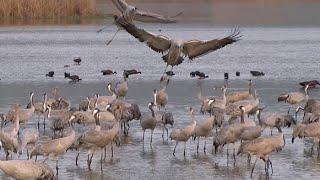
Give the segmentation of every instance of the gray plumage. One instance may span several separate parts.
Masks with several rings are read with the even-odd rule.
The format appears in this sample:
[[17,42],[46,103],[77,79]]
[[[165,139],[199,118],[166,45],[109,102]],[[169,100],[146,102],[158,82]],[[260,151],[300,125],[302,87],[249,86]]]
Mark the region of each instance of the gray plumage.
[[305,105],[303,106],[305,107],[298,106],[296,110],[295,115],[295,116],[297,120],[297,115],[300,110],[303,110],[304,112],[303,120],[304,119],[305,119],[306,114],[309,113],[313,114],[315,112],[316,112],[315,114],[319,114],[320,104],[320,100],[314,99],[308,99]]
[[109,111],[115,116],[115,119],[121,123],[121,128],[122,128],[125,135],[128,135],[129,129],[129,121],[136,119],[136,120],[140,119],[141,115],[141,113],[138,105],[136,104],[127,103],[127,102],[120,100],[116,100],[112,104],[111,103],[107,109]]
[[174,118],[172,112],[159,111],[155,113],[157,122],[159,124],[163,127],[162,137],[164,141],[164,131],[166,131],[167,135],[167,141],[168,139],[168,130],[167,125],[169,125],[173,126],[174,124]]
[[206,120],[205,121],[200,123],[198,122],[195,127],[193,137],[194,135],[194,140],[198,139],[197,140],[197,154],[199,151],[199,142],[201,137],[203,137],[205,139],[204,146],[204,152],[206,152],[206,142],[208,137],[211,136],[212,136],[212,131],[214,127],[215,122],[215,118],[213,115]]
[[[294,143],[295,138],[299,137],[300,138],[313,138],[314,143],[312,146],[311,151],[312,153],[313,151],[314,144],[319,144],[320,142],[320,123],[318,122],[314,122],[316,123],[305,124],[301,124],[301,123],[295,126],[292,133],[292,143]],[[320,149],[318,147],[318,158],[320,154]]]
[[257,96],[256,91],[252,99],[248,99],[235,102],[236,103],[231,103],[227,104],[226,109],[226,114],[231,116],[232,117],[239,117],[241,114],[241,112],[239,108],[241,106],[245,107],[245,113],[252,113],[252,111],[255,111],[259,105],[260,101],[258,97]]
[[228,92],[226,96],[227,100],[227,103],[232,103],[236,102],[250,98],[251,95],[252,97],[252,80],[249,80],[248,83],[249,88],[248,91],[240,91],[232,92]]
[[286,126],[290,127],[292,123],[293,124],[296,124],[295,120],[289,113],[289,112],[285,115],[277,113],[268,114],[264,116],[261,115],[263,108],[259,108],[257,111],[257,118],[259,122],[259,124],[263,130],[268,127],[270,128],[271,136],[272,134],[272,129],[274,128],[281,129],[281,127]]
[[170,134],[170,138],[171,140],[175,140],[176,142],[173,152],[173,155],[175,155],[175,151],[177,146],[179,142],[184,142],[184,157],[185,155],[186,143],[189,139],[194,133],[194,129],[195,129],[197,123],[194,118],[193,114],[193,110],[194,109],[190,108],[190,112],[189,113],[191,114],[193,122],[192,124],[188,125],[181,129],[174,129]]
[[283,101],[290,104],[295,104],[300,103],[304,101],[308,100],[309,96],[308,91],[309,85],[306,85],[304,90],[306,91],[304,93],[298,92],[294,92],[281,94],[278,98],[278,102]]
[[252,177],[253,171],[256,164],[258,158],[261,159],[265,162],[265,168],[266,174],[268,177],[268,172],[269,166],[270,164],[272,169],[272,163],[269,158],[269,154],[274,151],[278,151],[282,149],[284,147],[285,143],[284,139],[284,135],[280,129],[280,134],[276,136],[268,137],[261,137],[254,140],[241,143],[237,154],[249,154],[252,156],[256,156],[256,159],[254,163],[253,167],[251,171],[251,179]]
[[143,132],[143,143],[144,141],[144,135],[146,130],[149,129],[151,130],[151,136],[150,143],[152,143],[152,140],[153,132],[156,126],[157,122],[155,115],[155,113],[153,109],[154,103],[152,102],[148,104],[148,108],[150,109],[151,113],[152,114],[147,113],[149,114],[143,114],[140,119],[140,124],[142,128]]
[[[112,141],[113,141],[115,137],[119,132],[119,127],[118,123],[115,123],[114,127],[112,129],[108,130],[101,130],[101,128],[99,118],[100,109],[95,109],[93,112],[95,118],[95,122],[96,124],[94,128],[87,131],[80,136],[78,140],[79,140],[80,147],[85,149],[89,149],[87,162],[89,170],[91,170],[91,164],[93,156],[95,152],[96,151],[103,148]],[[77,161],[79,154],[79,152],[76,159],[76,164],[77,166]],[[101,156],[101,162],[102,160],[102,154]]]
[[33,158],[31,157],[41,155],[44,156],[48,156],[52,155],[55,158],[56,162],[56,171],[58,175],[58,163],[60,156],[61,156],[66,153],[66,152],[74,142],[76,139],[76,134],[74,130],[71,130],[71,132],[68,136],[60,138],[47,141],[43,143],[36,144],[36,145],[32,150],[30,154],[30,158]]
[[[22,131],[21,143],[20,152],[18,152],[22,154],[24,150],[24,149],[28,147],[26,146],[29,144],[35,145],[39,138],[39,131],[37,129],[33,128],[27,128]],[[27,155],[29,158],[28,150],[27,148],[27,151]]]
[[165,86],[160,89],[159,91],[155,89],[153,93],[154,97],[154,104],[158,106],[160,107],[158,108],[165,108],[166,105],[168,101],[168,94],[166,92],[166,88],[170,80],[168,79]]
[[8,161],[0,161],[0,169],[7,175],[19,180],[26,179],[48,180],[52,180],[56,179],[52,170],[47,164],[40,162],[36,162],[29,160],[12,160]]
[[[28,109],[26,109],[20,108],[19,114],[20,118],[19,121],[23,123],[28,123],[34,113],[35,109],[33,102],[33,98],[34,94],[32,91],[30,94],[30,99],[31,107]],[[13,121],[14,118],[16,113],[15,112],[14,108],[10,110],[5,116],[6,117],[6,121]]]
[[122,14],[123,18],[124,18],[128,21],[139,21],[143,22],[160,23],[172,23],[177,21],[171,18],[158,14],[147,12],[146,12],[139,10],[135,7],[126,3],[124,0],[112,0],[113,3],[116,7]]
[[211,99],[208,101],[208,105],[210,108],[210,109],[214,108],[218,108],[224,110],[226,107],[227,100],[226,97],[226,91],[227,89],[224,85],[222,88],[223,94],[222,92],[222,97],[220,98],[214,97],[216,98]]
[[109,83],[108,86],[111,85],[110,90],[112,90],[112,91],[117,97],[118,98],[120,97],[125,98],[126,95],[128,91],[128,85],[127,78],[128,80],[128,76],[124,71],[123,75],[123,79],[122,83],[121,81],[113,83]]
[[130,34],[136,38],[141,42],[145,43],[153,50],[159,53],[166,53],[162,58],[167,65],[165,72],[168,66],[176,66],[180,64],[184,61],[183,55],[188,57],[191,60],[219,49],[227,45],[237,42],[240,38],[240,31],[237,29],[234,30],[231,35],[221,39],[215,39],[207,41],[195,40],[190,40],[188,41],[172,39],[162,35],[157,35],[148,32],[142,29],[138,28],[133,24],[127,21],[122,18],[115,17],[116,23],[126,30]]

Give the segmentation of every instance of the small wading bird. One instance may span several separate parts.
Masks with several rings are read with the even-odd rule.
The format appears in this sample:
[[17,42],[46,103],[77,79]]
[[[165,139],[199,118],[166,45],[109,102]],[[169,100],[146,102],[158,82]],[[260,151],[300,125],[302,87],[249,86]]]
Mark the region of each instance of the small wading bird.
[[169,65],[172,67],[171,70],[172,72],[173,67],[179,65],[184,61],[183,57],[188,57],[190,61],[200,56],[211,52],[238,41],[241,37],[239,29],[235,28],[230,35],[224,38],[220,39],[215,39],[207,41],[197,40],[189,40],[189,41],[173,39],[162,35],[156,35],[152,33],[148,32],[143,29],[138,28],[133,24],[117,16],[114,16],[117,24],[118,24],[123,28],[130,34],[136,38],[141,42],[145,43],[153,50],[159,53],[166,53],[162,58],[167,65],[163,74],[164,75]]
[[[139,10],[135,7],[131,5],[129,5],[123,0],[112,0],[113,3],[116,7],[121,13],[121,18],[122,18],[127,21],[131,22],[134,21],[138,21],[148,23],[175,23],[176,21],[174,18],[182,14],[182,12],[180,12],[174,16],[170,17],[168,17],[158,14],[154,13],[146,12]],[[115,37],[117,33],[122,29],[118,26],[118,28],[114,35],[112,37],[106,44],[107,45],[109,45]],[[101,32],[101,31],[106,28],[103,28],[99,30],[96,32]]]

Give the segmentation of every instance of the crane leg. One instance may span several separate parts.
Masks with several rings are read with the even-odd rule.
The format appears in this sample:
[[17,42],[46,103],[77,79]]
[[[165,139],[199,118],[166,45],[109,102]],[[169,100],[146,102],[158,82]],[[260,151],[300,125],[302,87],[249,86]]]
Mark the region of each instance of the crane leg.
[[268,160],[272,171],[271,176],[273,174],[273,170],[272,163],[269,158]]
[[58,176],[58,168],[59,170],[58,165],[58,160],[56,160],[56,173]]
[[151,130],[151,137],[150,144],[151,146],[153,134],[153,130]]
[[198,136],[197,147],[197,154],[200,152],[198,151],[199,149],[199,140],[200,138]]
[[176,144],[173,151],[173,156],[175,156],[175,151],[178,144],[178,141],[176,141]]
[[256,163],[258,159],[257,157],[252,168],[250,177],[252,178],[253,173]]
[[78,166],[78,163],[79,153],[78,151],[76,158],[76,166]]
[[205,137],[204,148],[204,153],[206,153],[206,139]]
[[165,69],[162,75],[162,77],[164,77],[164,73],[165,74],[167,69],[169,65],[167,64]]
[[143,130],[143,139],[142,139],[144,143],[144,138],[145,130]]
[[[113,158],[114,153],[113,150],[113,143],[111,141],[111,153],[112,151],[111,157]],[[105,157],[106,159],[106,156]]]
[[120,28],[117,29],[117,30],[110,40],[106,42],[107,47],[113,40],[117,34],[120,30]]

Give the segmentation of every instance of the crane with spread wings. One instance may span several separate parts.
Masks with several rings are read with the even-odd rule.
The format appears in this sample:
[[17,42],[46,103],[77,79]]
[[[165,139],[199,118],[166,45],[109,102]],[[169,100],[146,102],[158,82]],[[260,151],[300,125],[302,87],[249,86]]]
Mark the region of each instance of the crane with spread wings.
[[[155,13],[142,11],[136,7],[128,4],[123,0],[112,0],[112,2],[121,13],[121,17],[130,22],[137,21],[143,22],[146,23],[174,23],[178,21],[175,19],[174,18],[182,14],[182,12],[180,12],[177,14],[171,17],[165,16],[158,14]],[[106,41],[106,45],[109,45],[115,37],[116,35],[120,30],[120,28],[118,28],[114,35],[112,37],[107,43]],[[101,29],[97,32],[100,32],[105,28]]]
[[126,30],[130,34],[136,38],[141,42],[145,43],[153,50],[159,53],[165,54],[161,57],[167,65],[164,74],[170,64],[171,68],[172,66],[171,71],[175,65],[176,66],[180,64],[184,61],[184,57],[188,57],[190,61],[193,59],[217,50],[235,42],[239,41],[241,37],[239,28],[235,28],[230,35],[221,39],[215,39],[206,41],[198,40],[182,40],[170,38],[163,35],[157,35],[146,31],[137,27],[132,23],[127,21],[123,18],[116,16],[114,16],[116,24]]

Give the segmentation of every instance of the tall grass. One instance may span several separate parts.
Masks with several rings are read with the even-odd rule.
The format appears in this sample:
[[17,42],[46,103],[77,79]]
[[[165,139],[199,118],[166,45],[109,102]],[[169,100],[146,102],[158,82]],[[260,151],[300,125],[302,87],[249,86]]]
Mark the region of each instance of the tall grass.
[[0,0],[0,18],[19,18],[23,19],[30,18],[56,18],[60,17],[81,16],[90,16],[97,15],[96,8],[96,0]]

